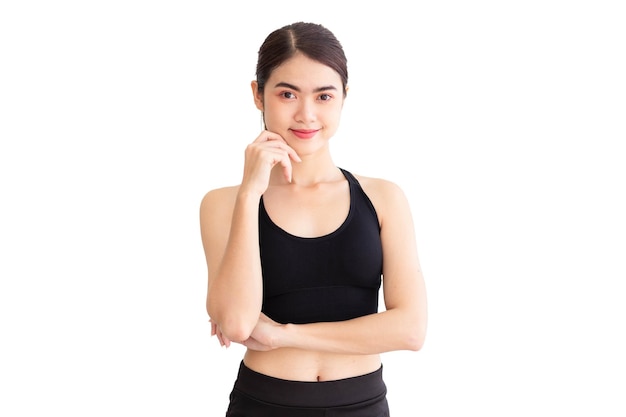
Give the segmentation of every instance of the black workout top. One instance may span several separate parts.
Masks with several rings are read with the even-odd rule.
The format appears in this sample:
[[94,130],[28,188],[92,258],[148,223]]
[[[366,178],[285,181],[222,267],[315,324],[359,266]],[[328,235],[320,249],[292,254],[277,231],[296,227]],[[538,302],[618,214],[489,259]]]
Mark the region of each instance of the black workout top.
[[356,179],[350,172],[341,169],[349,183],[350,197],[349,213],[340,227],[327,235],[309,238],[295,236],[278,227],[268,216],[262,198],[259,209],[259,238],[263,280],[263,312],[276,322],[298,324],[320,322],[342,321],[374,313],[378,311],[378,293],[381,285],[382,265],[382,248],[378,218],[374,207]]

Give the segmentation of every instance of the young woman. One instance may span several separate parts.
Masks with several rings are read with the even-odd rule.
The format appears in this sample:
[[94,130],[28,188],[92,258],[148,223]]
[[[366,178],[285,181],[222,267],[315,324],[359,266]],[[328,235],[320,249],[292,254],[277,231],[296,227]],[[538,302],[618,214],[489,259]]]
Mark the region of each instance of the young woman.
[[[201,231],[208,269],[207,309],[213,333],[224,347],[235,341],[247,347],[231,396],[226,416],[289,416],[339,416],[380,417],[389,415],[380,353],[397,350],[419,350],[424,342],[427,317],[425,288],[418,259],[411,210],[400,187],[386,180],[355,175],[334,165],[328,145],[337,129],[348,88],[347,62],[341,44],[329,30],[318,24],[298,22],[279,29],[269,35],[259,50],[256,77],[251,86],[255,105],[262,113],[266,129],[246,148],[243,175],[240,185],[212,190],[203,198],[200,209]],[[378,294],[382,283],[385,308],[379,313]]]

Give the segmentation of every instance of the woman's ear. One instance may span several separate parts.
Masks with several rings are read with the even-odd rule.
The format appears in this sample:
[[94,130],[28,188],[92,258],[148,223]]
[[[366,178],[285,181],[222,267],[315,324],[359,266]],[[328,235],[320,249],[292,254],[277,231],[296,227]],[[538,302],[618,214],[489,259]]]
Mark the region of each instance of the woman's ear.
[[258,87],[258,83],[255,79],[251,82],[251,86],[253,94],[255,105],[260,111],[264,111],[263,100],[262,94],[259,91]]

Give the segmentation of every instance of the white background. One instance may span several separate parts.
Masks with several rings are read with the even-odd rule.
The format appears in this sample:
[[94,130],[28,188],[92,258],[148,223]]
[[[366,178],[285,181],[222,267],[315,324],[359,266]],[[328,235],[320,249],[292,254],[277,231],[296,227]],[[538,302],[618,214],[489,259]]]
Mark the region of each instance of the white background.
[[349,60],[350,88],[341,127],[332,144],[336,164],[362,175],[381,176],[401,184],[411,203],[429,298],[429,331],[423,351],[384,353],[385,375],[393,417],[470,415],[491,416],[626,416],[625,305],[626,222],[625,217],[626,16],[615,1],[573,1],[301,2],[287,2],[129,1],[6,1],[0,7],[0,414],[4,416],[222,416],[243,350],[238,345],[226,351],[211,337],[204,307],[206,272],[199,234],[198,202],[209,189],[239,182],[244,147],[259,133],[262,122],[249,94],[259,45],[270,31],[299,19],[325,24],[342,42]]

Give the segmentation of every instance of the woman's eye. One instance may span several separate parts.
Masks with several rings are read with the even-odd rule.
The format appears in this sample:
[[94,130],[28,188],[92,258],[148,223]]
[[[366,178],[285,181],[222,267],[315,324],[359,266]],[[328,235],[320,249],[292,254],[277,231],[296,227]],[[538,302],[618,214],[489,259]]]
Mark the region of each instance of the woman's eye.
[[327,94],[322,94],[320,97],[321,100],[323,101],[327,101],[331,99],[332,97],[331,95]]
[[295,98],[295,95],[291,92],[283,92],[282,95],[284,98],[289,99]]

